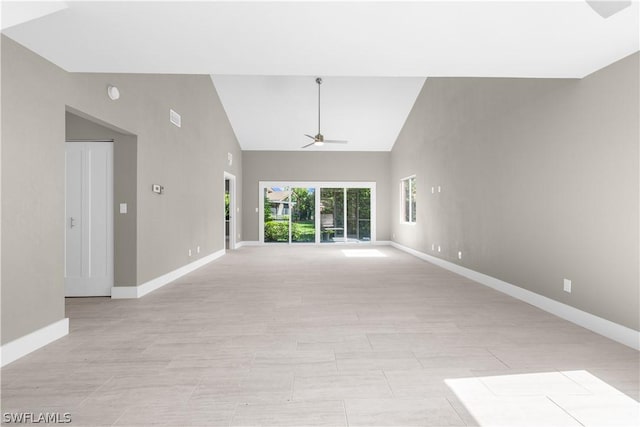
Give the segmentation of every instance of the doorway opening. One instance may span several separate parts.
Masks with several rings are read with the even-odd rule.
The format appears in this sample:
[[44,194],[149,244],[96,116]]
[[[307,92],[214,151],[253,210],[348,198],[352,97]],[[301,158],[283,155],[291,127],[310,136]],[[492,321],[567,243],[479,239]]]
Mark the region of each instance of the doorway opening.
[[232,250],[236,249],[236,216],[237,212],[236,201],[236,179],[234,175],[224,172],[224,244],[225,250]]
[[[120,286],[133,286],[138,284],[137,275],[137,135],[67,106],[65,113],[65,154],[66,158],[65,179],[65,293],[66,297],[91,296],[110,296],[114,289]],[[92,194],[88,198],[85,193],[90,190]],[[71,217],[75,225],[71,228]],[[109,161],[105,165],[105,155]],[[78,204],[78,197],[83,200]]]

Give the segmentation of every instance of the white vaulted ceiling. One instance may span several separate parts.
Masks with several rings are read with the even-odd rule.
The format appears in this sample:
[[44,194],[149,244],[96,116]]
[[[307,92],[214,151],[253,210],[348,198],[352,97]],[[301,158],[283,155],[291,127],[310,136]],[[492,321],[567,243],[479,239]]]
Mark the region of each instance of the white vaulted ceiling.
[[[298,77],[250,76],[214,76],[213,80],[238,139],[245,150],[295,150],[311,142],[304,134],[314,135],[318,132],[317,113],[317,86],[314,76]],[[402,127],[424,82],[424,78],[362,77],[323,77],[321,128],[326,139],[349,139],[348,145],[325,145],[321,147],[311,147],[306,150],[385,151],[390,150]]]
[[33,4],[27,9],[2,2],[3,33],[70,72],[157,73],[211,74],[243,149],[295,149],[306,142],[299,133],[315,133],[315,76],[325,77],[322,132],[326,137],[350,139],[352,150],[389,150],[426,76],[557,77],[580,78],[638,50],[638,2],[604,20],[584,0],[570,1],[309,2],[224,2],[208,1],[186,2],[167,1],[119,2],[49,2],[39,10]]

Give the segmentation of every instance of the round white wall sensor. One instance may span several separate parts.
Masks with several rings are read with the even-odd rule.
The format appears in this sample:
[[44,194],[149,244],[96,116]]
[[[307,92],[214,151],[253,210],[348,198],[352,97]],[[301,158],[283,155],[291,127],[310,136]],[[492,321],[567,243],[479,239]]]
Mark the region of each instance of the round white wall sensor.
[[111,100],[115,100],[119,99],[120,95],[119,89],[115,86],[111,85],[109,85],[107,91],[108,95]]

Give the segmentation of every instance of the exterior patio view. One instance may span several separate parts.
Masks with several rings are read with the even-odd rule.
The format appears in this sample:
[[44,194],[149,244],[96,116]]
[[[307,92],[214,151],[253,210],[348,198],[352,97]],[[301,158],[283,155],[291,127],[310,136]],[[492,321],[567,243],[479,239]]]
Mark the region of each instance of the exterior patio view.
[[264,242],[277,243],[323,243],[346,242],[354,243],[371,241],[371,188],[334,188],[273,186],[264,188],[263,198],[264,202],[264,228],[263,232]]
[[315,188],[305,188],[273,187],[265,189],[264,218],[264,242],[315,242]]

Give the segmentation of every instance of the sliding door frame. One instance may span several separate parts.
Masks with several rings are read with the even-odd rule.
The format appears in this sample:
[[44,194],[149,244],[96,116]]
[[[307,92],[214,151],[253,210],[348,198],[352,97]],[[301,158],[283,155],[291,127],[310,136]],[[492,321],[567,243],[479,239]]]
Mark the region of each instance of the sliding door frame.
[[[374,244],[376,240],[376,182],[334,181],[259,181],[259,190],[258,194],[259,200],[259,240],[260,244],[282,244],[280,243],[265,243],[264,238],[264,197],[265,189],[273,187],[306,188],[315,188],[315,231],[316,229],[315,243],[294,243],[298,245],[320,244],[320,201],[320,192],[322,188],[342,188],[346,189],[355,188],[365,188],[371,190],[370,206],[371,238],[369,242],[360,242],[357,244]],[[345,223],[345,241],[347,236],[346,223]],[[349,242],[338,242],[335,244],[345,244]],[[344,208],[346,217],[346,202]]]

